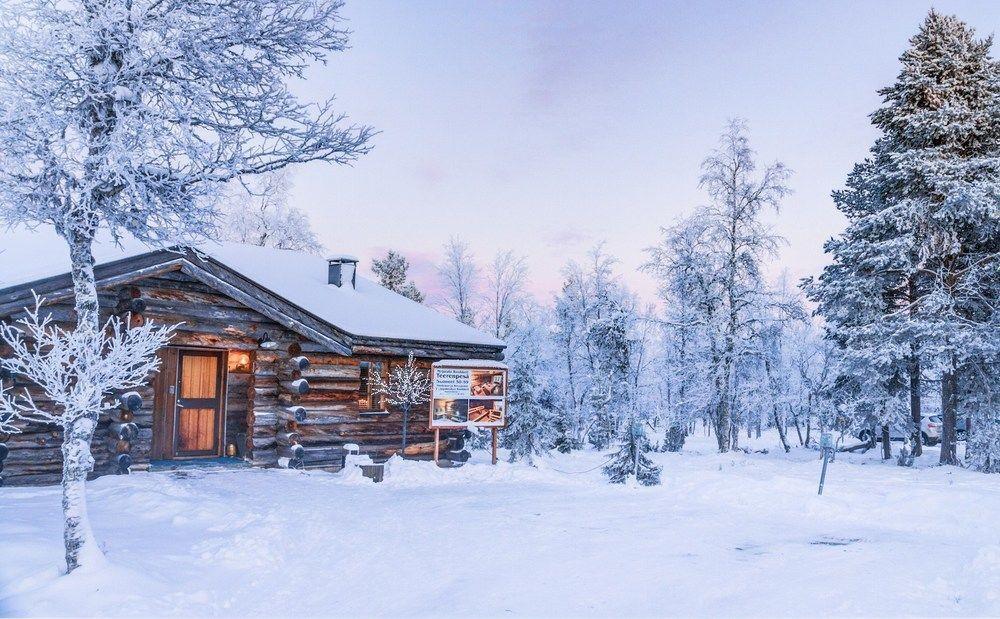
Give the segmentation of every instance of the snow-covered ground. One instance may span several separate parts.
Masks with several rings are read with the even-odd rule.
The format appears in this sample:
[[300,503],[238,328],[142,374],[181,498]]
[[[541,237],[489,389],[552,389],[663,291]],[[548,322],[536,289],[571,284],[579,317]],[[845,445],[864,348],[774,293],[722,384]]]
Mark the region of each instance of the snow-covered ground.
[[596,452],[555,457],[543,469],[479,462],[457,470],[439,470],[427,463],[397,463],[383,484],[341,475],[270,470],[145,474],[102,478],[89,485],[92,521],[109,559],[108,567],[62,577],[58,488],[0,488],[0,615],[48,615],[419,616],[716,615],[1000,615],[1000,478],[952,468],[927,467],[907,469],[881,463],[876,454],[840,456],[830,469],[825,496],[815,495],[820,466],[815,452],[796,450],[789,456],[777,453],[768,437],[754,447],[771,446],[771,454],[713,454],[710,439],[696,438],[686,454],[656,454],[664,468],[661,487],[629,488],[605,484],[596,468],[604,458]]

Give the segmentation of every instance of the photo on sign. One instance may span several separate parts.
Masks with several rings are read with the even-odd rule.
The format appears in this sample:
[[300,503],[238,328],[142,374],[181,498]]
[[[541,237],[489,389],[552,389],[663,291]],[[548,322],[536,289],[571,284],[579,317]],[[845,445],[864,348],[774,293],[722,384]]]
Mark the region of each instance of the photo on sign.
[[505,395],[504,372],[501,370],[473,370],[471,376],[471,396],[488,396],[497,397]]
[[435,425],[441,425],[458,424],[465,425],[469,419],[469,400],[459,399],[433,399],[433,421]]
[[502,425],[504,414],[504,402],[501,400],[481,400],[473,399],[469,401],[468,417],[469,421],[476,424],[495,425]]

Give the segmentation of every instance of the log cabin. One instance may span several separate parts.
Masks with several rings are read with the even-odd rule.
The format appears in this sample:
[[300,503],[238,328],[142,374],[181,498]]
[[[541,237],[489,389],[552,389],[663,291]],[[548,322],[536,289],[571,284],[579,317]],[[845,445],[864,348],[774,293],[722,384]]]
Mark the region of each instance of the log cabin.
[[[122,405],[102,414],[92,445],[96,463],[93,475],[194,466],[318,467],[336,471],[344,461],[345,445],[356,445],[378,463],[401,448],[402,412],[386,406],[373,387],[373,374],[385,376],[412,353],[422,367],[443,359],[503,359],[504,343],[388,290],[357,274],[358,259],[339,255],[326,258],[309,253],[226,243],[156,250],[124,240],[95,247],[96,272],[103,318],[116,314],[135,320],[180,325],[169,345],[160,351],[161,367],[144,389],[128,394],[108,394]],[[21,232],[0,237],[0,321],[17,321],[36,293],[46,300],[45,310],[58,324],[71,326],[75,320],[67,251],[53,235]],[[60,429],[52,425],[26,424],[18,434],[0,435],[0,480],[9,485],[56,483],[61,477]],[[408,457],[433,453],[433,433],[427,428],[429,408],[411,411]],[[461,462],[466,456],[460,431],[443,433],[439,447],[444,461]],[[9,387],[34,389],[16,376],[7,378]],[[44,395],[32,390],[38,404],[45,406]]]

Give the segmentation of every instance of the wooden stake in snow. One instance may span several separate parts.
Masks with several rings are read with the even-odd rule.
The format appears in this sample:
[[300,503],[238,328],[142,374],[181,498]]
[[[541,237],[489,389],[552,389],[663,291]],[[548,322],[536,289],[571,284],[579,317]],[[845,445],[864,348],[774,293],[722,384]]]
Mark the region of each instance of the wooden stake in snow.
[[822,495],[824,486],[828,462],[833,452],[833,445],[832,434],[828,432],[824,432],[821,436],[820,444],[823,454],[823,462],[818,491],[818,495]]

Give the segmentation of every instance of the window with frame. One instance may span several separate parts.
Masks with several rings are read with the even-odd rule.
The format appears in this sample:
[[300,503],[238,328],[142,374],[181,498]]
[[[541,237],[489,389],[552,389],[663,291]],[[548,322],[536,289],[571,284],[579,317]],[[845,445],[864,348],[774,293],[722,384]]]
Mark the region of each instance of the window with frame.
[[381,372],[381,363],[369,362],[361,362],[360,367],[360,384],[358,398],[359,411],[382,411],[382,395],[375,391],[374,375]]

